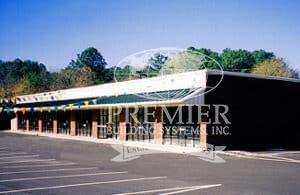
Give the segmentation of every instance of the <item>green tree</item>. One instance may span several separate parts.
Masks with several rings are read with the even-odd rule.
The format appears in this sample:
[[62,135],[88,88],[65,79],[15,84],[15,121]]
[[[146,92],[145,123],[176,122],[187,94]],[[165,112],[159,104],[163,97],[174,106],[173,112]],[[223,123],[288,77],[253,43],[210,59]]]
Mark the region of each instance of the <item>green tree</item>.
[[[23,61],[19,59],[12,61],[6,61],[8,62],[1,61],[0,66],[0,87],[2,92],[1,96],[8,98],[17,95],[21,95],[18,93],[27,94],[25,93],[45,91],[49,89],[50,81],[50,74],[44,65],[40,63],[28,60]],[[15,85],[21,85],[21,81],[25,82],[23,86],[18,87]],[[17,88],[21,90],[12,90]]]
[[164,56],[163,54],[159,53],[155,53],[148,61],[145,67],[140,70],[137,70],[136,73],[139,79],[140,78],[147,77],[151,77],[158,76],[158,75],[160,71],[163,67],[168,59],[168,56]]
[[193,47],[190,47],[186,50],[189,52],[194,53],[205,54],[203,55],[210,57],[208,58],[206,57],[204,61],[203,59],[203,65],[208,69],[217,69],[219,70],[220,68],[217,63],[221,63],[221,61],[222,61],[220,56],[219,53],[218,53],[206,48],[203,48],[197,49]]
[[61,70],[63,71],[51,73],[51,81],[50,90],[56,90],[70,88],[75,86],[75,80],[73,83],[72,80],[67,76],[66,71],[67,70]]
[[250,72],[251,69],[255,63],[255,60],[251,53],[251,52],[241,49],[237,50],[233,50],[226,48],[228,49],[224,49],[221,55],[222,61],[222,65],[224,70],[230,71],[245,72]]
[[189,50],[185,51],[179,52],[172,58],[168,59],[162,69],[160,71],[162,75],[167,74],[180,73],[188,71],[193,71],[203,69],[205,68],[205,64],[204,64],[206,60],[204,55],[203,54],[199,52],[196,52]]
[[114,71],[114,78],[115,76],[114,80],[120,82],[120,81],[124,81],[138,78],[138,76],[135,78],[131,78],[134,76],[133,73],[136,72],[132,66],[128,65],[126,65],[126,66],[122,68],[123,67],[116,67]]
[[80,68],[70,67],[68,67],[59,72],[51,74],[51,87],[50,85],[51,90],[55,90],[62,89],[77,87],[82,87],[89,86],[95,84],[94,78],[95,76],[95,72],[93,72],[89,66],[84,66]]
[[266,50],[259,49],[261,50],[256,50],[252,52],[252,55],[255,60],[255,64],[257,64],[262,62],[268,59],[274,58],[275,57],[274,53],[265,51]]
[[109,67],[111,68],[106,68],[104,71],[103,78],[103,82],[106,83],[113,82],[114,80],[114,75],[115,67]]
[[76,60],[72,60],[69,65],[69,68],[80,69],[84,67],[85,66],[89,67],[93,72],[95,72],[93,80],[96,82],[94,83],[101,83],[105,80],[103,79],[105,70],[107,64],[105,60],[101,54],[97,49],[93,47],[90,47],[86,49],[80,54],[77,54],[77,58]]

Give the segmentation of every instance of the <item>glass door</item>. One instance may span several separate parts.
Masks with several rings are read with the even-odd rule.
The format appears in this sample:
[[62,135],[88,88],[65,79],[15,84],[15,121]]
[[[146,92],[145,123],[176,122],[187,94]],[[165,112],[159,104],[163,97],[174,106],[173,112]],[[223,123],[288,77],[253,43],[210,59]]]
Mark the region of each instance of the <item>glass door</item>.
[[98,129],[98,138],[103,139],[109,138],[108,137],[108,110],[106,109],[101,109],[99,112],[97,131]]
[[29,117],[29,130],[34,131],[38,131],[38,120],[39,116],[38,113],[34,112],[30,112]]
[[70,111],[60,111],[57,113],[58,133],[61,134],[70,134],[70,121],[71,117],[70,115]]
[[48,133],[53,133],[53,113],[51,112],[43,112],[42,115],[42,131]]
[[76,135],[81,136],[91,136],[92,117],[92,111],[90,110],[79,110],[77,111],[76,112],[76,122],[77,120],[76,127]]
[[18,114],[18,124],[17,122],[18,126],[18,129],[21,130],[26,130],[26,117],[25,113],[20,112],[22,113]]

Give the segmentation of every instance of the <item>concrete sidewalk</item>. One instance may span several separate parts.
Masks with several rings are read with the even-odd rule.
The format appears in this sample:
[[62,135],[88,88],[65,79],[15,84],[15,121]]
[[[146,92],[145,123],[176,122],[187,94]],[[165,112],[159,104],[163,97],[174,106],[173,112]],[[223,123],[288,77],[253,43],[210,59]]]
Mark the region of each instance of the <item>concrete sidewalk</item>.
[[165,152],[184,154],[202,152],[206,150],[206,146],[201,146],[196,148],[179,146],[171,145],[165,145],[153,143],[146,142],[130,141],[122,141],[114,139],[109,138],[107,139],[99,139],[91,137],[78,136],[74,136],[59,134],[53,134],[36,132],[28,131],[18,131],[7,130],[3,131],[0,131],[0,133],[2,132],[16,134],[29,135],[36,136],[51,137],[49,138],[63,139],[81,141],[97,143],[115,145],[120,145],[132,147],[136,147]]

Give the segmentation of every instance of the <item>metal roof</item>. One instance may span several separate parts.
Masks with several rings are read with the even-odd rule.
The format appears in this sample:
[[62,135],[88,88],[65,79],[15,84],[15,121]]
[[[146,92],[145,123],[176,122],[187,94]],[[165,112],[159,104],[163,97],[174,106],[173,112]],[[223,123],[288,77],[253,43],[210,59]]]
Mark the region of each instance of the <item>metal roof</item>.
[[[16,97],[17,105],[25,105],[28,103],[38,103],[42,102],[46,104],[54,104],[58,102],[67,102],[80,101],[83,99],[90,99],[104,97],[102,98],[118,96],[121,97],[125,97],[131,94],[135,95],[138,94],[144,94],[163,95],[164,91],[169,93],[170,91],[174,91],[178,90],[183,91],[186,89],[191,89],[206,88],[206,70],[200,70],[198,71],[188,72],[161,76],[121,82],[111,83],[86,87],[61,90],[46,92],[42,93],[19,96]],[[162,98],[156,95],[157,99],[162,99]],[[155,96],[150,96],[154,99],[155,99]]]
[[[120,106],[143,105],[158,105],[165,104],[163,105],[184,103],[184,100],[191,95],[196,92],[198,92],[193,89],[185,89],[181,90],[174,90],[155,92],[149,93],[129,94],[114,96],[107,96],[90,98],[69,100],[61,101],[53,101],[41,102],[18,104],[14,107],[18,109],[23,109],[30,110],[31,108],[42,107],[47,110],[60,110],[69,109],[68,106],[71,105],[75,108],[72,109],[85,108],[93,108],[113,106]],[[85,106],[84,102],[88,102]]]

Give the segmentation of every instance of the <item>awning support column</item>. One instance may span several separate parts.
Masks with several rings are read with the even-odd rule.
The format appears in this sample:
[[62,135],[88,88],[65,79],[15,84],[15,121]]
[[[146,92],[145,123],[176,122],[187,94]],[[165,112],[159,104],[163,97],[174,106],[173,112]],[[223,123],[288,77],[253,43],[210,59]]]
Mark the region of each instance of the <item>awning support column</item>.
[[125,109],[122,109],[122,110],[119,117],[119,137],[121,141],[126,141],[126,114]]
[[14,131],[18,130],[18,113],[16,113],[14,118],[11,119],[11,130]]
[[38,116],[38,132],[42,132],[42,112],[40,112]]
[[154,127],[154,132],[153,130],[154,136],[154,143],[161,144],[163,143],[163,124],[162,115],[162,111],[161,107],[157,107],[155,110]]
[[199,140],[200,138],[200,143],[201,147],[207,148],[207,124],[205,123],[200,123],[200,136]]
[[29,114],[27,114],[26,121],[26,131],[29,131]]
[[58,129],[57,116],[57,112],[54,113],[53,122],[53,132],[54,134],[58,134]]
[[71,120],[70,125],[70,135],[72,136],[76,136],[76,112],[72,110],[70,114],[71,115],[70,119],[71,117],[70,122]]
[[99,110],[92,110],[92,137],[94,138],[98,138],[98,131],[97,126],[98,124],[97,119],[97,115],[99,112]]

